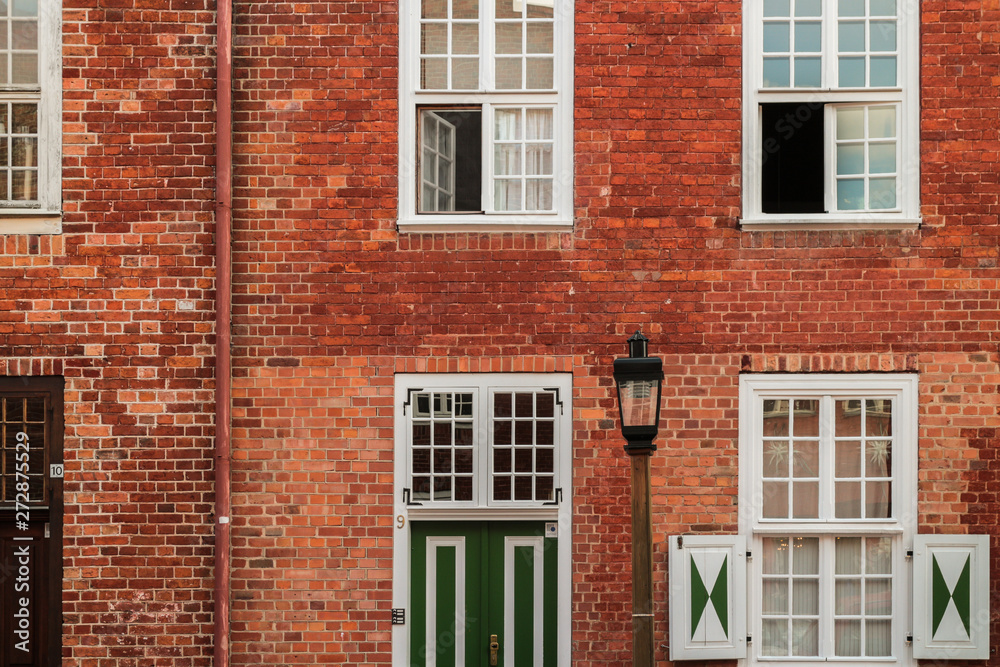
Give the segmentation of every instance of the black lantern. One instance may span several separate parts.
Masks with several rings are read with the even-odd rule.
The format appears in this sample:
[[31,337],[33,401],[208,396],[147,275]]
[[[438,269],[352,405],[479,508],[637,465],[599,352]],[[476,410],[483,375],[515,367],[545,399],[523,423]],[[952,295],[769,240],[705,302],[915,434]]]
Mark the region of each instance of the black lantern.
[[647,356],[648,339],[638,331],[628,340],[629,357],[614,359],[614,377],[617,387],[618,403],[622,426],[622,434],[627,442],[624,448],[627,453],[648,453],[656,450],[656,446],[653,442],[658,432],[659,411],[663,376],[661,358]]

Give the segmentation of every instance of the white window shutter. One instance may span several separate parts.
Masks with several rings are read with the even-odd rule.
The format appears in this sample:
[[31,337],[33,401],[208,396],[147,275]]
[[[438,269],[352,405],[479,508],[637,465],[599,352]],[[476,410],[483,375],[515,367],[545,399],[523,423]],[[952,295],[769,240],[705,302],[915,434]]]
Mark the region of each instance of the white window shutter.
[[670,660],[695,660],[743,658],[746,653],[746,558],[745,537],[737,535],[687,535],[683,536],[670,536],[669,551]]
[[990,586],[989,561],[989,535],[916,535],[914,543],[913,652],[914,658],[947,659],[989,659],[989,624],[990,620],[989,597]]

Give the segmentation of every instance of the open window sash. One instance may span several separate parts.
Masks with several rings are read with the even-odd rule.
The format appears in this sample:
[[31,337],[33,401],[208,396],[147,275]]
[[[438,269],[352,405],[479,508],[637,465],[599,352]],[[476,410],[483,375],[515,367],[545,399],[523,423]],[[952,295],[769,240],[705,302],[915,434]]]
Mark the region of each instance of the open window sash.
[[420,204],[421,212],[450,212],[455,210],[456,126],[437,113],[428,110],[421,113],[421,167],[420,171],[421,189]]

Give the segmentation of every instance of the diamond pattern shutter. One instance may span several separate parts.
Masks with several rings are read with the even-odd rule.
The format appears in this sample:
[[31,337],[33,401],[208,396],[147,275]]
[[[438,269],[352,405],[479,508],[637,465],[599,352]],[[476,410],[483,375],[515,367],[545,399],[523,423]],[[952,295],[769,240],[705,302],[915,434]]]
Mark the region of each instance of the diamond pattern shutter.
[[746,550],[744,536],[715,536],[688,535],[670,537],[670,660],[693,660],[739,658],[744,657],[746,650]]
[[914,542],[914,557],[913,650],[915,658],[946,659],[985,659],[989,657],[989,589],[989,537],[985,535],[917,535]]

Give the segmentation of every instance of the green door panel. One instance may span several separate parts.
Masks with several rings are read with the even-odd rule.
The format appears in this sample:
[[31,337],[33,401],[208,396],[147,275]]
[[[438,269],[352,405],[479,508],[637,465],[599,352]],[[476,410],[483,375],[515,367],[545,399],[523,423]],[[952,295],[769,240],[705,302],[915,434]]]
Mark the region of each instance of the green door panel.
[[523,667],[553,667],[556,663],[557,594],[557,538],[544,538],[544,522],[502,522],[411,522],[410,663],[412,667],[488,667],[490,663],[490,636],[496,634],[499,646],[497,665]]
[[[411,592],[410,664],[414,666],[455,667],[475,664],[475,657],[485,650],[482,627],[486,615],[484,590],[486,571],[477,565],[483,560],[488,537],[484,526],[454,522],[415,523],[411,524]],[[436,555],[434,567],[429,570],[428,543],[435,549]],[[429,643],[426,638],[429,622],[434,629],[435,640]],[[457,568],[464,569],[464,583],[459,587]],[[460,596],[465,603],[459,608]],[[433,596],[429,609],[429,596]]]

